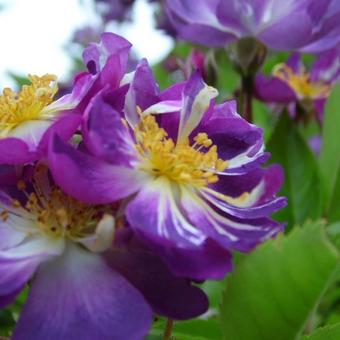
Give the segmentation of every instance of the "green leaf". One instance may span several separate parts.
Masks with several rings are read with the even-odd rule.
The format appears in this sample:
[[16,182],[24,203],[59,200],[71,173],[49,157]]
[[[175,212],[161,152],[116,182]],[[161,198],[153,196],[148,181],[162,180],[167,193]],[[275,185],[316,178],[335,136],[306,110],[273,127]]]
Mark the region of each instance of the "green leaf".
[[221,324],[224,338],[229,340],[290,340],[297,339],[302,332],[307,321],[314,311],[325,291],[333,282],[337,273],[339,256],[337,251],[327,239],[321,222],[306,224],[303,228],[297,227],[287,236],[282,235],[277,239],[266,243],[244,258],[237,268],[234,274],[228,279],[221,306]]
[[339,142],[340,120],[340,84],[332,90],[332,93],[328,99],[326,107],[322,133],[323,143],[320,156],[320,166],[322,174],[324,178],[326,193],[325,201],[327,209],[330,207],[330,213],[333,219],[334,215],[334,206],[340,203],[339,189],[340,187],[340,151]]
[[340,249],[340,221],[338,222],[337,222],[328,226],[327,228],[327,232],[330,237],[330,238],[335,245]]
[[339,340],[340,338],[340,323],[337,323],[337,324],[321,328],[318,329],[311,334],[302,338],[304,340]]
[[226,280],[224,279],[225,280],[215,281],[205,281],[201,286],[201,287],[209,298],[209,304],[210,308],[216,308],[218,307],[221,300],[221,297],[224,290]]
[[290,226],[297,224],[302,224],[307,218],[315,220],[321,217],[322,211],[323,187],[319,167],[314,155],[299,132],[295,123],[289,118],[287,114],[283,114],[277,124],[267,146],[267,150],[272,154],[270,161],[274,163],[278,163],[283,166],[285,174],[285,182],[281,192],[282,195],[288,197],[288,206],[275,215],[278,220],[289,222]]
[[[219,324],[216,320],[212,319],[206,320],[202,320],[194,319],[196,320],[184,321],[175,321],[172,334],[172,340],[220,340],[222,336],[221,333]],[[156,322],[152,330],[147,339],[148,340],[157,340],[161,339],[164,332],[165,326],[165,321],[161,320]]]
[[267,142],[272,134],[273,126],[274,126],[277,119],[277,117],[273,114],[269,108],[265,103],[255,100],[253,102],[253,124],[259,126],[263,129],[265,142]]
[[[340,221],[340,165],[338,171],[338,172],[333,191],[331,197],[327,214],[327,216],[330,222],[333,222]],[[340,149],[339,152],[340,154]]]

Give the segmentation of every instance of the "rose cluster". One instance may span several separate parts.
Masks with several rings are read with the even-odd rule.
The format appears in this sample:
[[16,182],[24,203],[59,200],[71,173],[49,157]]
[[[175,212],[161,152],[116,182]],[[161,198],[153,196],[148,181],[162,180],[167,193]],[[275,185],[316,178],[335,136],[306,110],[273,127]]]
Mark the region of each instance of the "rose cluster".
[[56,76],[29,76],[30,83],[17,92],[5,88],[0,98],[0,307],[10,304],[28,283],[30,290],[12,339],[141,339],[148,333],[154,316],[159,315],[173,319],[188,319],[204,313],[208,307],[207,297],[195,282],[211,279],[220,279],[232,270],[232,251],[247,252],[283,230],[283,225],[270,218],[272,214],[286,205],[286,198],[275,196],[283,182],[283,173],[278,165],[263,167],[269,156],[264,150],[262,129],[245,121],[237,112],[234,100],[216,104],[217,90],[207,85],[197,71],[186,81],[161,91],[146,60],[141,60],[133,72],[125,73],[131,44],[115,34],[103,33],[100,44],[90,44],[82,55],[88,71],[76,76],[72,92],[56,100],[57,91]]

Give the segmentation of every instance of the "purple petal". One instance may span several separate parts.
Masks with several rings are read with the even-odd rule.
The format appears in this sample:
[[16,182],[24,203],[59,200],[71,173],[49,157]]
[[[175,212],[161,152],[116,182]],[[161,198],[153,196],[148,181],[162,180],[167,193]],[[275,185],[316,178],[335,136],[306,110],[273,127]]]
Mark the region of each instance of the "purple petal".
[[199,315],[205,312],[208,307],[208,302],[204,293],[197,287],[192,286],[186,278],[180,278],[174,275],[160,258],[135,237],[131,237],[129,241],[120,248],[108,253],[106,258],[111,266],[126,277],[144,296],[153,308],[155,313],[175,319],[188,319]]
[[26,238],[27,234],[21,231],[18,231],[13,228],[9,226],[4,222],[0,222],[0,250],[4,250],[12,247],[17,245],[23,241]]
[[35,160],[39,157],[37,153],[29,150],[29,146],[23,141],[17,138],[5,138],[0,140],[0,164],[13,164],[11,165],[29,163]]
[[317,155],[319,155],[321,151],[322,143],[322,137],[319,135],[315,135],[309,139],[308,143],[313,152]]
[[311,81],[321,81],[331,83],[340,80],[340,45],[338,48],[322,53],[313,65],[311,72]]
[[40,264],[54,256],[59,255],[63,248],[63,243],[57,242],[50,242],[44,239],[31,239],[21,244],[6,250],[0,251],[0,295],[2,296],[11,294],[21,288],[32,276]]
[[260,198],[260,194],[256,197],[251,199],[256,199],[256,204],[252,206],[238,206],[234,204],[226,202],[211,194],[202,194],[203,197],[209,202],[211,206],[233,216],[240,218],[245,218],[249,219],[256,218],[266,217],[283,208],[287,205],[287,199],[283,197],[275,198],[268,202],[261,204],[257,204]]
[[189,193],[182,194],[181,205],[192,223],[204,231],[206,235],[214,240],[226,250],[250,251],[258,244],[275,235],[282,230],[283,226],[265,217],[252,219],[235,217],[222,211],[209,206],[203,199],[194,198]]
[[303,66],[301,58],[301,54],[299,53],[293,53],[287,60],[285,64],[290,67],[293,71],[293,72],[298,74],[300,73]]
[[173,273],[182,277],[187,277],[199,281],[208,279],[217,280],[223,279],[226,273],[232,271],[232,257],[230,252],[222,248],[209,238],[202,247],[195,249],[183,249],[175,247],[160,247],[158,251],[164,259]]
[[203,118],[201,123],[193,133],[203,132],[207,133],[213,144],[217,145],[218,149],[219,158],[230,161],[228,167],[225,171],[227,173],[233,173],[244,172],[251,168],[257,167],[268,159],[268,155],[263,152],[263,130],[254,125],[249,123],[240,116],[236,111],[235,102],[231,101],[219,105],[215,105],[213,109],[207,112]]
[[15,166],[4,164],[2,165],[0,165],[0,185],[16,185],[16,184],[18,180],[18,172]]
[[311,35],[313,23],[309,15],[307,14],[305,9],[302,10],[289,12],[286,16],[282,17],[261,33],[258,36],[258,38],[271,48],[279,50],[292,50],[300,47],[304,45]]
[[191,6],[191,4],[184,0],[171,0],[167,2],[167,12],[172,24],[181,38],[192,42],[214,47],[223,46],[235,40],[235,36],[231,31],[226,31],[222,25],[219,22],[216,16],[217,6],[219,2],[218,0],[205,1],[201,0],[195,2],[195,6]]
[[9,262],[5,263],[1,258],[0,260],[0,273],[1,277],[0,282],[0,296],[4,296],[5,299],[9,295],[15,294],[32,276],[41,262],[34,260],[20,260],[16,262]]
[[[109,61],[111,56],[119,55],[119,59],[122,70],[121,71],[125,72],[125,68],[127,63],[129,51],[132,45],[128,41],[122,37],[115,34],[106,32],[101,35],[101,40],[99,44],[92,43],[84,50],[83,55],[84,63],[88,68],[90,73],[95,74],[101,72]],[[121,76],[124,74],[122,72]]]
[[24,287],[24,286],[21,287],[17,289],[17,290],[13,292],[8,295],[2,296],[0,296],[0,308],[3,308],[12,303],[13,303],[17,296],[21,291]]
[[124,108],[126,97],[127,92],[129,88],[129,84],[125,84],[117,89],[103,91],[103,98],[104,96],[106,102],[115,110],[119,112],[122,112]]
[[[161,126],[167,131],[169,137],[175,141],[177,139],[180,117],[180,108],[177,112],[172,112],[168,114],[163,114],[158,116],[159,121]],[[183,82],[174,85],[168,88],[161,93],[160,97],[161,101],[175,101],[177,102],[182,100],[182,96],[186,83],[187,82]]]
[[164,101],[171,100],[179,100],[182,98],[182,94],[186,85],[187,82],[181,82],[173,85],[161,92],[160,96],[160,100]]
[[260,74],[256,76],[255,85],[255,94],[257,98],[261,100],[266,102],[279,103],[283,103],[283,104],[291,102],[297,99],[296,95],[293,89],[285,82],[281,80],[276,77],[267,78]]
[[57,184],[68,194],[83,202],[100,204],[113,202],[119,199],[124,198],[137,191],[141,185],[141,181],[134,170],[126,167],[115,166],[77,150],[63,142],[56,134],[51,140],[48,157],[49,165],[53,177]]
[[[335,0],[325,1],[325,5],[323,7],[323,11],[320,11],[321,14],[318,15],[319,19],[316,24],[314,24],[313,34],[309,40],[308,44],[304,46],[301,50],[308,53],[316,53],[328,50],[338,45],[340,41],[340,28],[339,24],[340,16],[340,5],[339,1]],[[319,5],[315,7],[315,11],[319,11]]]
[[174,200],[171,183],[166,180],[159,179],[152,182],[145,186],[129,204],[126,209],[126,216],[132,228],[137,232],[152,240],[165,246],[170,246],[174,244],[178,247],[189,248],[194,248],[203,243],[206,238],[205,234],[195,225],[192,225],[186,216],[185,217]]
[[137,106],[143,111],[150,106],[158,102],[160,92],[159,87],[154,78],[152,71],[149,66],[146,60],[144,58],[137,66],[132,79],[130,85],[128,92],[126,96],[125,105],[125,112],[126,118],[130,125],[134,126],[138,124],[139,118],[137,111]]
[[140,293],[118,273],[111,270],[98,255],[92,254],[70,244],[64,256],[46,264],[39,271],[34,280],[26,303],[14,332],[13,340],[23,339],[32,340],[82,339],[86,340],[99,339],[131,339],[139,340],[147,334],[152,322],[152,313],[148,305]]
[[180,118],[178,134],[178,141],[180,142],[188,137],[194,129],[198,126],[202,119],[204,115],[209,108],[211,103],[211,100],[217,96],[218,94],[217,90],[213,88],[206,85],[203,80],[198,70],[190,78],[186,84],[183,93],[182,103],[182,108],[180,114]]
[[88,149],[93,155],[116,165],[129,166],[130,162],[136,159],[136,152],[134,144],[127,126],[123,124],[121,117],[104,99],[103,93],[100,93],[92,99],[84,116],[83,126],[82,130],[85,144]]
[[94,78],[89,73],[83,72],[77,75],[74,79],[74,83],[72,88],[72,92],[63,96],[48,106],[50,110],[51,109],[56,109],[60,108],[62,111],[66,109],[74,108],[81,102],[88,92],[93,84]]
[[57,134],[62,140],[67,141],[72,137],[79,127],[82,119],[81,115],[70,113],[68,114],[64,114],[59,120],[57,120],[54,124],[50,126],[43,136],[41,141],[39,145],[39,156],[42,157],[47,155],[48,145],[50,140],[54,134]]
[[322,99],[317,99],[313,101],[316,112],[315,111],[315,116],[319,124],[322,125],[323,123],[324,117],[324,113],[325,107],[327,100],[327,98],[320,98]]
[[262,181],[264,184],[263,190],[261,191],[261,195],[258,199],[258,203],[263,203],[275,197],[276,193],[280,190],[284,180],[283,172],[281,167],[277,165],[272,165],[266,169],[262,169],[260,168],[253,170],[241,175],[223,176],[219,176],[218,182],[209,186],[214,190],[223,193],[228,196],[235,198],[241,196],[245,192],[251,192],[255,187],[259,185]]

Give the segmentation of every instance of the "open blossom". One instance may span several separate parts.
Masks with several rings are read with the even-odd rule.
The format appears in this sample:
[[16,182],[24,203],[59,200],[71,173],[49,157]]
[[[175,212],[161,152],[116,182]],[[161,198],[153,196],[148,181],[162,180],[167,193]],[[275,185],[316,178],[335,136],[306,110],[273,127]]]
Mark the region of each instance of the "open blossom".
[[[6,87],[0,97],[0,164],[22,164],[31,162],[39,159],[45,155],[47,142],[51,134],[55,132],[65,140],[70,139],[79,126],[84,108],[92,97],[105,86],[110,86],[111,89],[118,88],[125,73],[129,50],[131,45],[127,40],[113,34],[102,34],[102,42],[98,45],[102,52],[101,61],[92,52],[95,44],[91,44],[84,52],[84,61],[89,70],[76,76],[72,92],[56,100],[54,98],[57,94],[58,88],[56,81],[56,76],[48,74],[40,77],[32,75],[28,77],[30,84],[25,85],[18,93]],[[108,41],[111,49],[106,48]]]
[[259,99],[270,103],[283,104],[287,105],[290,112],[294,117],[298,114],[299,107],[306,111],[314,112],[316,118],[321,125],[323,119],[324,107],[332,88],[332,85],[340,80],[340,58],[339,49],[335,49],[322,53],[308,72],[301,60],[300,54],[296,53],[291,56],[285,64],[276,65],[273,70],[272,76],[268,78],[261,74],[256,77],[255,86],[255,91],[256,95]]
[[[259,243],[277,234],[283,226],[268,217],[275,211],[285,206],[286,199],[274,197],[282,183],[283,177],[280,167],[274,165],[266,169],[260,167],[269,157],[263,150],[262,130],[248,123],[237,114],[234,101],[215,106],[213,99],[218,95],[217,90],[206,85],[197,72],[185,83],[175,85],[161,93],[146,63],[142,62],[135,72],[123,106],[112,105],[117,101],[110,92],[98,94],[90,103],[85,114],[82,130],[84,146],[81,151],[65,143],[57,136],[51,141],[48,159],[54,179],[65,192],[84,202],[102,204],[122,200],[126,218],[132,229],[162,254],[173,271],[180,275],[197,279],[220,278],[230,269],[230,250],[249,251]],[[186,261],[191,261],[190,265],[185,266]]]
[[240,0],[196,0],[194,7],[191,0],[167,0],[167,8],[169,16],[180,37],[193,42],[209,46],[224,46],[240,38],[247,37],[254,37],[270,48],[281,50],[303,49],[309,52],[315,52],[329,49],[336,45],[340,38],[340,8],[338,0],[327,0],[323,1],[307,0],[296,1],[292,0],[262,0],[258,1]]
[[159,258],[142,242],[136,238],[128,228],[116,223],[115,205],[87,205],[68,196],[51,182],[46,168],[38,165],[30,182],[18,181],[17,188],[2,187],[0,202],[1,212],[0,237],[0,308],[11,303],[29,280],[30,286],[28,298],[24,306],[12,338],[16,340],[75,339],[142,339],[147,333],[151,325],[154,313],[177,319],[184,319],[196,316],[206,311],[208,303],[205,295],[199,288],[191,286],[188,280],[174,277]]
[[24,85],[18,93],[9,88],[5,88],[0,96],[0,164],[19,164],[29,162],[39,158],[39,155],[46,139],[43,138],[46,132],[52,129],[59,131],[59,134],[66,139],[70,138],[79,124],[81,118],[77,115],[73,114],[73,110],[78,104],[83,96],[84,86],[83,82],[80,80],[76,83],[73,92],[57,100],[53,100],[58,90],[55,75],[47,74],[41,77],[33,76],[28,77],[30,84]]

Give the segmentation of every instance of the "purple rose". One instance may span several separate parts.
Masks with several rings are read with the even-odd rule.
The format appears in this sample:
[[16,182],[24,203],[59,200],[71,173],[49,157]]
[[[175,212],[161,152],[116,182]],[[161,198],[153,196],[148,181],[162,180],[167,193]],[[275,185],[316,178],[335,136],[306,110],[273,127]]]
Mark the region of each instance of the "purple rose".
[[[270,156],[263,151],[263,138],[261,129],[247,122],[236,113],[235,101],[216,105],[213,99],[218,95],[217,90],[206,85],[199,74],[195,73],[186,83],[176,84],[161,93],[146,62],[142,61],[134,73],[125,97],[125,103],[118,105],[115,90],[98,94],[90,103],[85,113],[82,128],[84,147],[80,151],[66,144],[56,135],[51,141],[48,160],[53,176],[60,187],[71,196],[88,203],[102,204],[122,200],[124,215],[132,229],[160,253],[175,273],[195,279],[220,278],[231,269],[230,252],[234,250],[249,251],[261,242],[276,235],[284,226],[270,219],[270,214],[286,206],[286,199],[275,197],[283,181],[282,169],[275,165],[265,169],[260,167]],[[186,261],[191,261],[191,265],[185,266]]]
[[30,291],[12,336],[14,340],[76,339],[140,339],[146,336],[152,323],[154,313],[177,319],[191,318],[205,312],[208,306],[207,298],[199,288],[192,286],[188,280],[175,277],[160,258],[131,232],[128,226],[122,227],[115,218],[116,214],[115,205],[87,205],[68,196],[50,181],[47,168],[37,165],[30,181],[19,180],[16,187],[2,187],[0,193],[0,209],[1,213],[0,234],[0,308],[10,303],[30,280]]

